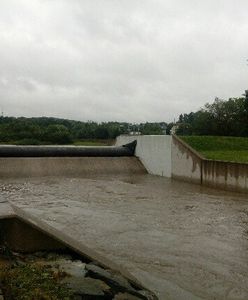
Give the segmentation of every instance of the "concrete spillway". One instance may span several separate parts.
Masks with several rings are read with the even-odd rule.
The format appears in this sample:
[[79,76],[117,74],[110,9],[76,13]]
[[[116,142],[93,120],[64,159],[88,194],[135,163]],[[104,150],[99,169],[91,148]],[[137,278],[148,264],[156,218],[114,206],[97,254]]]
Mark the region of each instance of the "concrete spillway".
[[[120,265],[140,282],[157,294],[160,300],[171,299],[195,300],[206,299],[232,299],[248,300],[248,257],[247,253],[248,243],[248,203],[246,194],[238,194],[180,182],[172,179],[148,175],[141,162],[134,156],[57,157],[0,157],[0,212],[9,218],[13,214],[7,205],[7,200],[27,214],[41,221],[45,228],[51,228],[54,233],[59,232],[76,241],[112,263]],[[187,159],[188,152],[184,154],[171,146],[171,137],[139,137],[136,152],[150,173],[169,177],[174,173],[185,170],[179,162]],[[173,148],[175,152],[174,162],[171,155]],[[192,167],[188,167],[189,174],[194,171]],[[42,177],[48,175],[53,177]]]
[[0,178],[11,177],[26,177],[49,176],[91,176],[127,174],[128,175],[134,175],[145,174],[146,171],[139,159],[134,156],[136,142],[117,147],[116,146],[94,147],[56,146],[0,146]]
[[237,299],[248,300],[248,225],[247,221],[248,209],[247,195],[218,191],[204,187],[180,182],[160,177],[148,175],[140,176],[110,176],[86,178],[82,177],[64,177],[4,179],[0,180],[0,201],[8,200],[23,211],[35,217],[56,230],[77,241],[90,249],[94,250],[99,255],[127,270],[145,286],[156,293],[160,300],[172,299],[177,300],[223,299],[233,300]]
[[[73,252],[77,256],[79,256],[88,261],[93,261],[102,266],[104,270],[112,270],[114,276],[121,276],[125,282],[130,282],[131,292],[141,296],[136,299],[158,299],[155,295],[146,289],[135,277],[119,264],[114,263],[109,259],[95,251],[93,247],[88,247],[86,243],[79,242],[70,235],[64,234],[63,230],[59,230],[38,218],[35,218],[33,214],[29,214],[10,203],[11,201],[10,197],[4,198],[4,189],[2,183],[9,179],[11,183],[14,180],[32,180],[37,176],[39,184],[52,178],[65,177],[72,181],[74,176],[83,178],[88,177],[99,178],[111,176],[116,177],[120,175],[129,176],[145,174],[146,170],[138,159],[134,155],[136,142],[122,146],[107,147],[39,146],[4,146],[0,147],[0,189],[3,193],[0,196],[0,248],[5,244],[11,251],[26,253],[40,251],[66,251],[69,253]],[[120,287],[120,291],[126,291],[126,287]],[[145,293],[146,295],[139,293],[140,291]],[[52,176],[54,177],[43,178],[47,176]]]
[[46,158],[44,157],[38,158],[0,158],[0,178],[30,177],[57,176],[82,176],[111,175],[125,174],[132,175],[145,174],[146,170],[141,163],[136,157],[67,157],[50,157]]

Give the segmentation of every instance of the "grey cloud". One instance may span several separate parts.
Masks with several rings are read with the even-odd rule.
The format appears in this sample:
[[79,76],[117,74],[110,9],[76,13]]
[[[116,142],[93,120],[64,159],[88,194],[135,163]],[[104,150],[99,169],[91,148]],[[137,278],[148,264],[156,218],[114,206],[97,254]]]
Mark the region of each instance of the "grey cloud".
[[84,120],[104,121],[108,120],[133,121],[171,121],[181,113],[197,109],[216,96],[226,98],[234,96],[240,96],[247,87],[247,68],[246,64],[248,23],[246,14],[248,7],[247,1],[240,0],[238,4],[232,0],[189,1],[179,0],[172,1],[162,0],[149,1],[145,0],[88,0],[84,1],[74,0],[70,1],[62,0],[2,0],[0,4],[0,104],[8,115],[40,116],[45,115]]

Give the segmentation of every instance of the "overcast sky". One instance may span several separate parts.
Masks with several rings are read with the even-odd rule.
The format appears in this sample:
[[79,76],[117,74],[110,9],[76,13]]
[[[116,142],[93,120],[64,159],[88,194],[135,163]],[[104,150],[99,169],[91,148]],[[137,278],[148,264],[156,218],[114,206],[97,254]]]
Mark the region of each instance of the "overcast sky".
[[50,116],[82,120],[106,121],[110,120],[138,122],[153,121],[171,121],[182,112],[194,111],[218,97],[226,99],[230,97],[239,97],[248,87],[248,68],[246,60],[248,56],[248,0],[240,0],[96,0],[0,0],[0,105],[5,115],[20,116]]

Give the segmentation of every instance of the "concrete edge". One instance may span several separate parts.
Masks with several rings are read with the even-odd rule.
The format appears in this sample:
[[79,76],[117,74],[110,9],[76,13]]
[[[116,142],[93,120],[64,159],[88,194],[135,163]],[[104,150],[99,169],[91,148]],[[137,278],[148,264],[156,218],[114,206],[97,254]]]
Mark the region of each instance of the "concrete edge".
[[212,162],[223,163],[235,165],[243,165],[248,166],[248,163],[244,162],[226,161],[228,160],[220,160],[210,159],[204,158],[201,160],[208,162]]
[[11,205],[6,201],[2,202],[0,202],[0,220],[5,219],[13,218],[17,216],[16,215]]
[[200,159],[203,160],[208,160],[202,156],[199,152],[194,149],[188,144],[185,142],[180,138],[176,135],[173,134],[172,137],[173,138],[183,145],[186,148]]
[[127,278],[130,282],[136,286],[141,289],[150,290],[145,287],[132,274],[120,265],[114,263],[94,250],[86,246],[60,231],[36,217],[26,212],[12,203],[10,205],[14,213],[9,218],[17,218],[27,224],[47,235],[57,241],[63,244],[73,251],[74,251],[78,254],[88,258],[93,261],[95,261],[104,268],[111,269],[119,273],[123,276]]
[[[189,176],[189,174],[183,175],[176,175],[173,171],[173,167],[172,168],[172,172],[171,176],[172,178],[180,181],[189,182],[195,184],[199,184],[201,185],[203,181],[202,174],[202,169],[204,158],[204,157],[189,145],[176,135],[172,135],[172,143],[178,147],[183,149],[183,152],[187,152],[187,156],[190,155],[192,160],[193,166],[195,165],[193,164],[198,164],[200,169],[200,173],[199,176],[194,177],[193,175],[194,171],[192,170],[191,172],[192,176]],[[174,162],[173,153],[173,145],[172,145],[171,158],[172,162],[172,166],[173,166],[176,159]]]

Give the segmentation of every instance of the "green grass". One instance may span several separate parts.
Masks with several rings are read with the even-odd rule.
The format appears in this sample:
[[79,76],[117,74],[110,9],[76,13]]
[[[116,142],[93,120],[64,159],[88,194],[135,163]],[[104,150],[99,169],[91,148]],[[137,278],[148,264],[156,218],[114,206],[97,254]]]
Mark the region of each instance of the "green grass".
[[111,145],[115,142],[112,140],[77,140],[79,141],[75,141],[74,140],[73,145],[78,146],[106,146]]
[[206,158],[216,160],[220,160],[238,162],[248,163],[248,138],[240,137],[231,137],[209,136],[181,136],[181,138],[193,148]]
[[25,300],[68,300],[73,299],[71,291],[60,283],[59,278],[53,273],[52,269],[47,266],[41,266],[33,264],[23,264],[19,265],[11,266],[0,270],[0,279],[2,283],[5,296],[6,299]]
[[[99,139],[86,139],[84,140],[76,140],[69,144],[69,145],[80,146],[107,146],[115,144],[113,139],[105,139],[107,140]],[[50,142],[42,142],[38,140],[32,139],[22,139],[24,140],[11,141],[5,142],[1,142],[0,140],[0,146],[1,144],[4,145],[55,145],[54,143]]]

